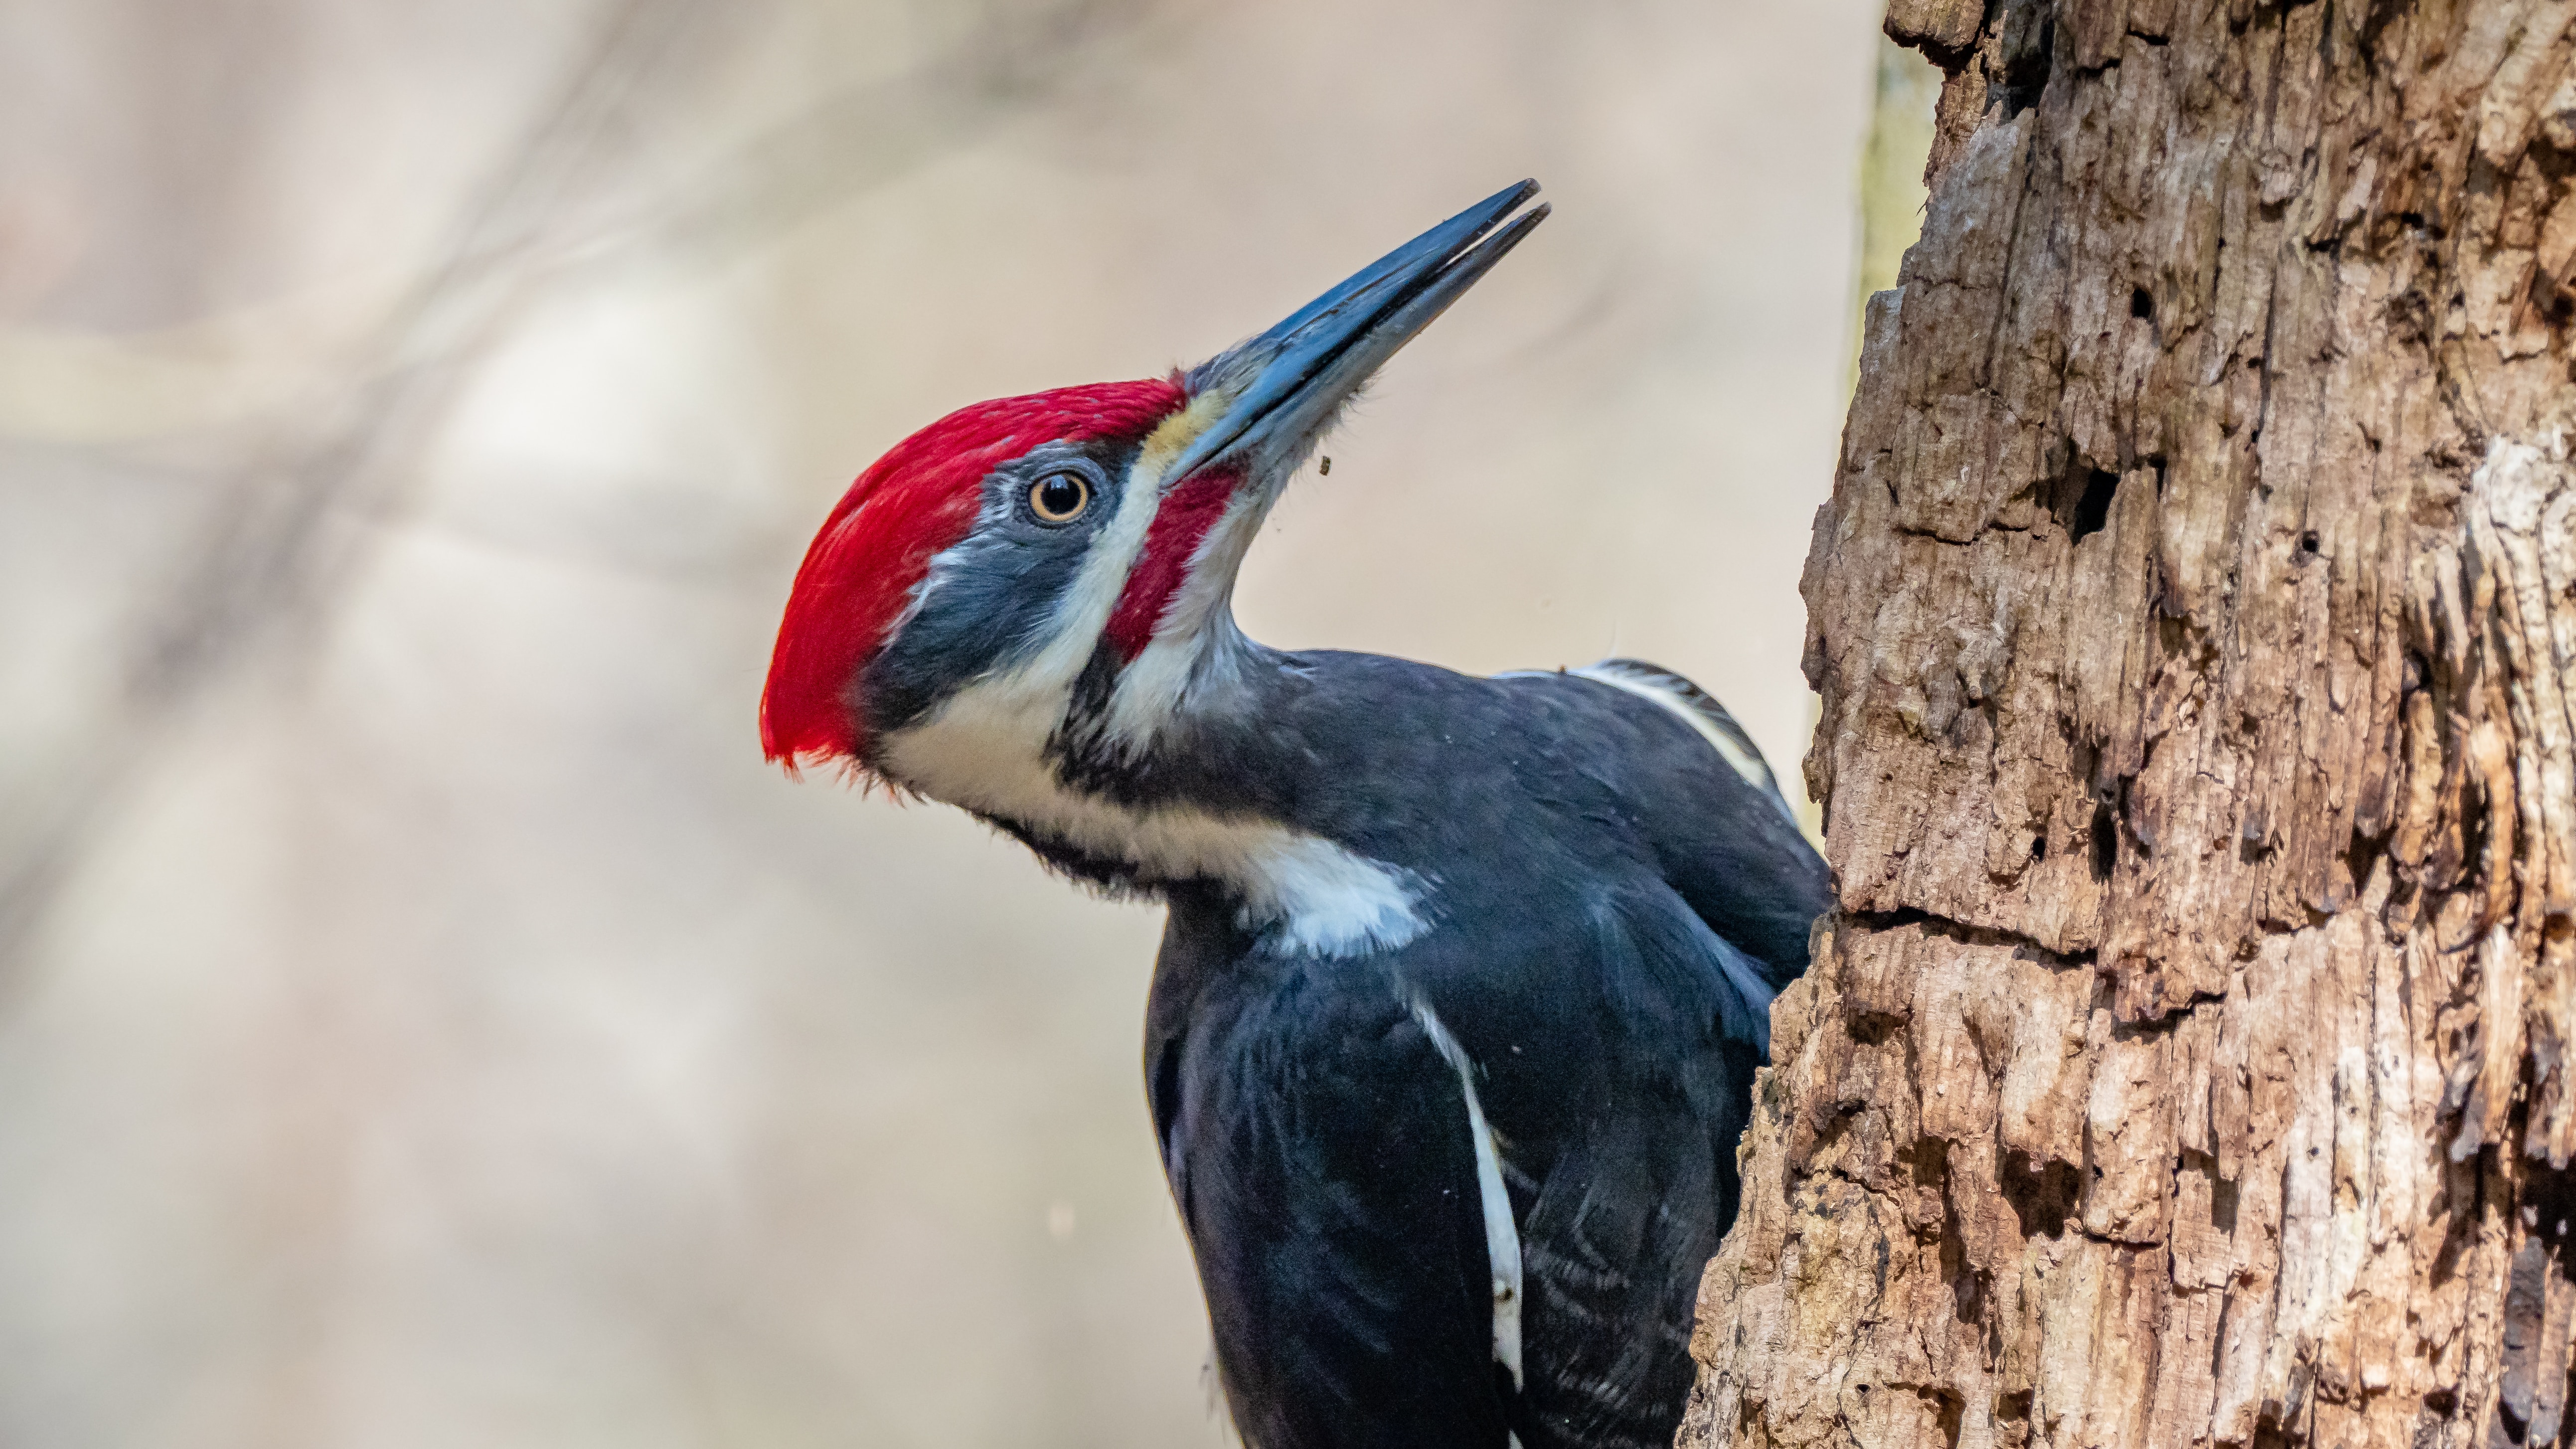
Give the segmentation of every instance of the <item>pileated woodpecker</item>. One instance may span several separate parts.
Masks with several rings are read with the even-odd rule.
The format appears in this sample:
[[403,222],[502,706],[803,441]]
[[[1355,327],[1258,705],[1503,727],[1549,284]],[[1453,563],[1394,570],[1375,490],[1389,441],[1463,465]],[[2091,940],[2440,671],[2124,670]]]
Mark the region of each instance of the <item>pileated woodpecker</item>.
[[1207,1298],[1223,1388],[1240,1434],[1258,1449],[1604,1449],[1669,1445],[1693,1375],[1686,1348],[1699,1276],[1738,1203],[1736,1155],[1775,992],[1802,971],[1827,877],[1753,743],[1715,700],[1678,676],[1633,660],[1480,679],[1384,656],[1266,649],[1242,635],[1229,610],[1236,570],[1274,502],[1358,386],[1544,219],[1524,182],[1427,231],[1257,337],[1170,378],[1075,387],[970,406],[912,435],[859,476],[811,544],[788,603],[762,705],[763,748],[773,761],[842,766],[967,810],[1081,881],[1169,906],[1146,1019],[1145,1068],[1154,1129]]

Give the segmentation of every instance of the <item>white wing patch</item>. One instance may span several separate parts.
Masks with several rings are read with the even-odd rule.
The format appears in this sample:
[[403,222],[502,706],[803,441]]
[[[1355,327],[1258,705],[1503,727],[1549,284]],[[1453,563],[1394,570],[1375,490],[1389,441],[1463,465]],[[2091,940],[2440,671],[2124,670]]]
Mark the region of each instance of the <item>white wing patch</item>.
[[1492,1279],[1492,1334],[1494,1358],[1508,1370],[1516,1389],[1524,1386],[1521,1328],[1523,1276],[1521,1243],[1501,1173],[1500,1159],[1492,1129],[1482,1111],[1476,1084],[1476,1066],[1425,1001],[1415,1000],[1412,1011],[1436,1049],[1458,1075],[1468,1115]]
[[1620,690],[1666,709],[1701,735],[1743,780],[1772,796],[1794,824],[1797,818],[1774,774],[1750,738],[1716,700],[1680,676],[1636,660],[1613,659],[1564,671]]

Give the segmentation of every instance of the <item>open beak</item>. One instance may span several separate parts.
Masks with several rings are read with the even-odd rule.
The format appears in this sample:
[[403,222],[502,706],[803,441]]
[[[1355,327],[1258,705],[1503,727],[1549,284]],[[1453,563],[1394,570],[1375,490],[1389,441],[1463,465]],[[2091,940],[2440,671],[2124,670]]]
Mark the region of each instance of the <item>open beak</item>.
[[1276,477],[1298,462],[1329,425],[1340,406],[1382,364],[1440,314],[1549,214],[1546,204],[1512,216],[1540,188],[1525,180],[1469,208],[1381,258],[1270,329],[1195,369],[1185,379],[1192,396],[1232,395],[1224,413],[1198,434],[1162,476],[1166,489],[1213,465],[1237,465],[1248,479]]

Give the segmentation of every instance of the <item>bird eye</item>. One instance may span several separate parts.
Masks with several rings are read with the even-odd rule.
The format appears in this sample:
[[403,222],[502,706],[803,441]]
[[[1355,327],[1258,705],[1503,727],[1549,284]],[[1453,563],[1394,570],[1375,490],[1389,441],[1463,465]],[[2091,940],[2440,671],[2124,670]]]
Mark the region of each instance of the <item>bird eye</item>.
[[1082,515],[1091,503],[1091,485],[1079,474],[1068,472],[1050,473],[1032,486],[1029,495],[1030,507],[1039,521],[1050,524],[1069,523]]

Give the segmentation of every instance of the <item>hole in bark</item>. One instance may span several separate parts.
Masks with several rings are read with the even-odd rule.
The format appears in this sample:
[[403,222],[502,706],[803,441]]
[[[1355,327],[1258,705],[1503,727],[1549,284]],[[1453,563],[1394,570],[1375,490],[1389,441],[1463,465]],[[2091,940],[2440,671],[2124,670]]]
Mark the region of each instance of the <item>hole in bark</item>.
[[2154,829],[2140,820],[2138,812],[2132,810],[2132,790],[2136,777],[2132,775],[2123,775],[2118,782],[2117,801],[2117,818],[2121,828],[2125,830],[2129,839],[2144,856],[2152,858],[2156,842]]
[[[2361,48],[2375,72],[2380,58],[2377,53],[2383,33],[2396,17],[2412,8],[2407,0],[2371,0],[2363,19],[2359,35]],[[2430,1407],[2432,1400],[2429,1393],[2424,1402]]]
[[2008,1203],[2015,1211],[2023,1236],[2061,1237],[2078,1200],[2080,1179],[2076,1167],[2056,1160],[2036,1165],[2026,1153],[2008,1152],[1999,1184]]
[[2119,481],[2118,474],[2107,470],[2091,469],[2085,481],[2083,491],[2077,503],[2070,533],[2072,539],[2078,541],[2100,531],[2106,526]]
[[2259,813],[2250,813],[2239,823],[2237,852],[2240,863],[2256,864],[2268,859],[2276,852],[2267,817]]
[[2299,540],[2299,550],[2301,554],[2312,558],[2321,551],[2321,539],[2318,531],[2310,530],[2303,533]]
[[2048,852],[2048,843],[2045,834],[2035,835],[2030,848],[2030,857],[2035,862],[2044,861]]
[[2503,1364],[2497,1395],[2498,1427],[2504,1440],[2516,1444],[2554,1441],[2556,1424],[2547,1425],[2550,1432],[2537,1433],[2539,1374],[2536,1360],[2541,1356],[2548,1253],[2546,1244],[2536,1236],[2526,1239],[2511,1259],[2504,1309]]
[[2100,761],[2099,747],[2088,740],[2072,737],[2073,723],[2061,716],[2060,724],[2061,732],[2069,734],[2070,758],[2070,773],[2077,779],[2089,784],[2096,779]]
[[2031,1415],[2035,1394],[2030,1389],[1998,1395],[1995,1399],[1993,1409],[1994,1416],[2000,1419],[2027,1421]]
[[2152,320],[2154,313],[2154,302],[2151,294],[2145,287],[2134,287],[2131,293],[2129,311],[2133,318],[2143,320]]
[[2118,846],[2116,821],[2109,800],[2097,804],[2090,827],[2091,876],[2097,883],[2109,880],[2117,861]]
[[[1845,1014],[1845,1031],[1855,1043],[1864,1047],[1883,1046],[1895,1032],[1907,1023],[1904,1016],[1847,1004]],[[1864,1105],[1856,1100],[1843,1105],[1845,1115],[1857,1114]]]
[[[1944,1208],[1939,1243],[1940,1271],[1952,1288],[1955,1318],[1961,1325],[1979,1325],[1984,1323],[1983,1309],[1990,1286],[1989,1275],[1968,1264],[1965,1245],[1960,1232],[1957,1209],[1949,1194],[1946,1172],[1940,1184]],[[1939,1149],[1946,1165],[1947,1143],[1942,1143]]]
[[2357,830],[2350,836],[2344,859],[2351,890],[2357,895],[2365,888],[2377,861],[2384,851],[2389,831],[2372,837]]
[[2035,0],[2005,0],[2005,14],[1994,29],[2000,40],[2001,74],[1988,82],[1986,106],[2001,105],[2006,123],[2039,101],[2049,78],[2053,59],[2055,6]]
[[2210,1220],[2211,1226],[2220,1233],[2232,1234],[2235,1230],[2241,1197],[2241,1189],[2239,1183],[2215,1176],[2214,1170],[2211,1179]]
[[1918,1389],[1918,1394],[1932,1401],[1936,1423],[1949,1449],[1957,1449],[1960,1440],[1964,1414],[1964,1400],[1954,1394],[1944,1390]]
[[2460,810],[2459,861],[2464,866],[2482,866],[2488,850],[2488,817],[2485,791],[2473,778],[2465,793],[2473,797],[2473,807]]
[[[2576,1213],[2576,1173],[2531,1164],[2517,1196],[2525,1237],[2511,1258],[2504,1305],[2503,1362],[2498,1384],[2497,1423],[2504,1440],[2529,1445],[2562,1443],[2571,1427],[2566,1410],[2570,1368],[2563,1348],[2550,1344],[2544,1327],[2546,1301],[2567,1291],[2561,1285],[2576,1278],[2565,1258],[2567,1223]],[[2531,1063],[2525,1063],[2524,1086],[2534,1086]]]

